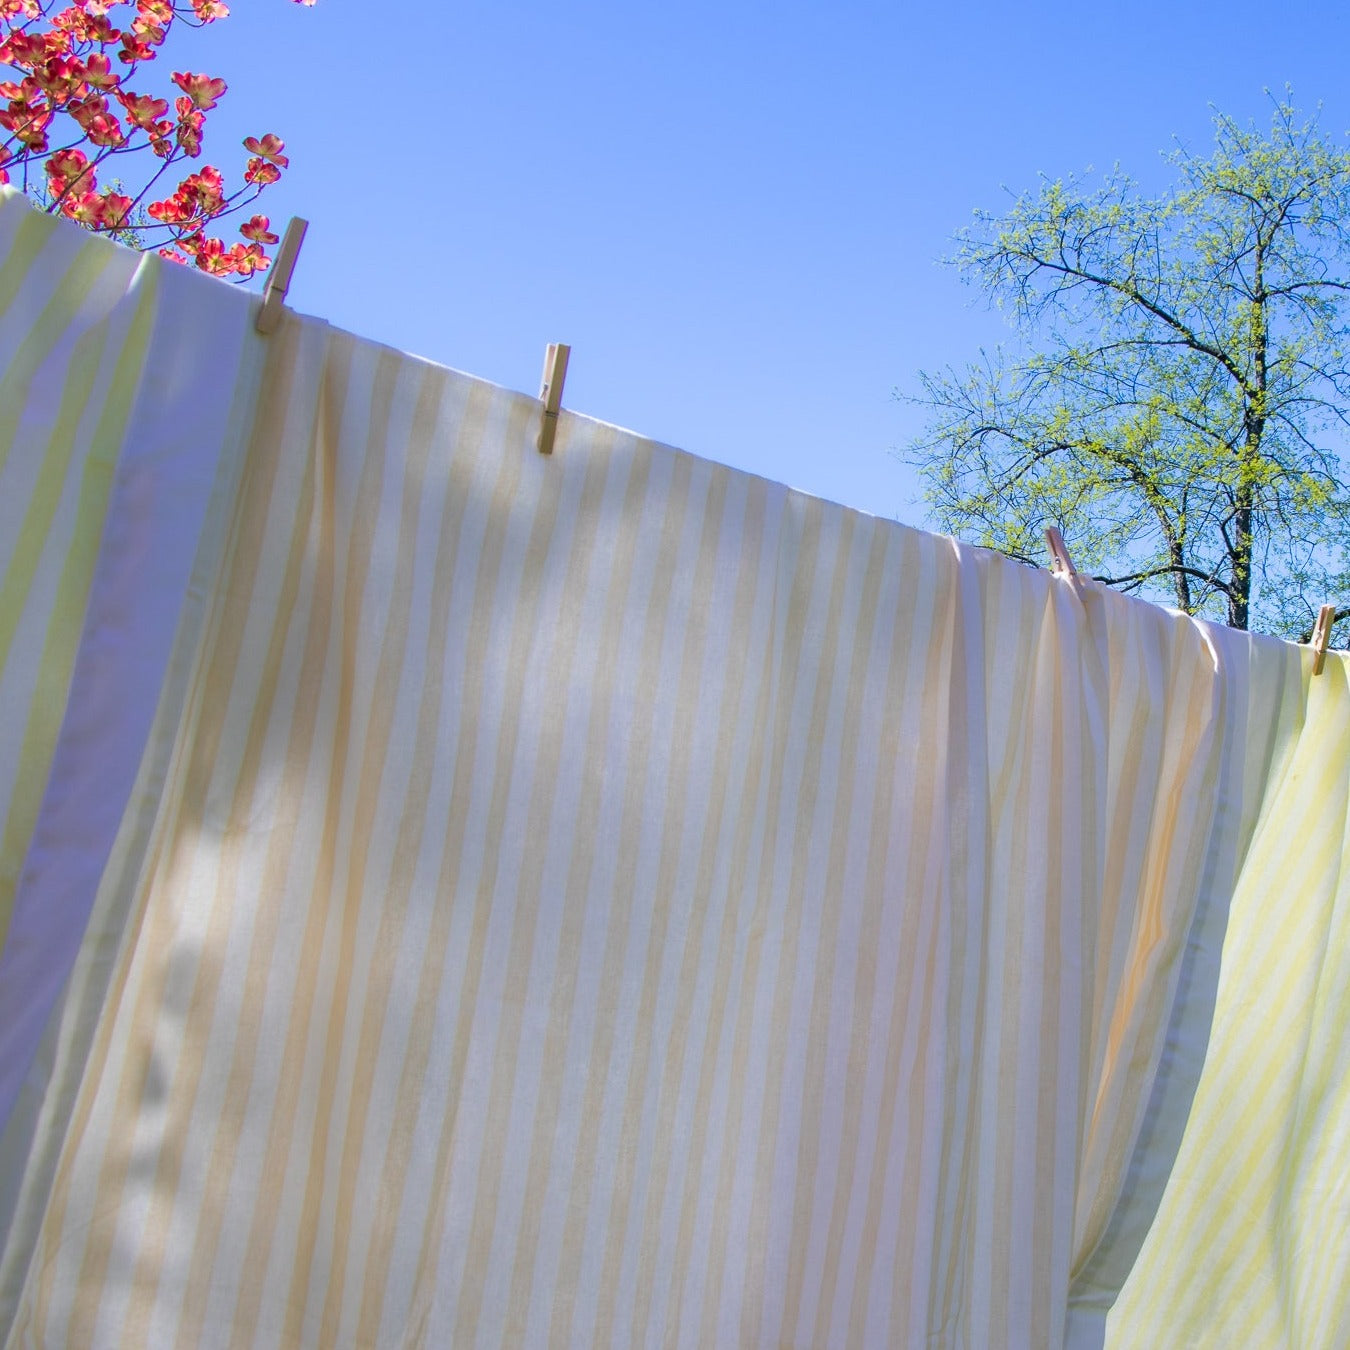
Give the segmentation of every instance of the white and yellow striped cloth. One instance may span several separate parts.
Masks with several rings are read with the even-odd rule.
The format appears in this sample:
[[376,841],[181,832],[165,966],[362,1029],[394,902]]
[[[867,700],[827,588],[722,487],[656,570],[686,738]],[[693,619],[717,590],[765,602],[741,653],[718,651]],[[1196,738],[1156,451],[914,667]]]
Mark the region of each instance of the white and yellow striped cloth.
[[[174,638],[165,647],[127,781],[69,956],[34,939],[0,956],[0,975],[34,984],[45,960],[62,985],[39,1029],[0,1047],[31,1083],[0,1137],[0,1328],[11,1345],[838,1345],[1029,1346],[1100,1343],[1116,1293],[1144,1254],[1110,1327],[1117,1344],[1204,1344],[1218,1316],[1200,1282],[1230,1271],[1232,1313],[1314,1333],[1270,1344],[1335,1345],[1346,1328],[1344,1209],[1316,1212],[1350,1132],[1328,1040],[1345,955],[1332,900],[1345,821],[1308,813],[1307,767],[1347,695],[1342,664],[1311,685],[1306,653],[1184,619],[818,500],[566,414],[551,459],[533,450],[540,404],[291,315],[268,341],[252,334],[248,299],[44,222],[0,198],[0,276],[55,297],[86,250],[121,279],[110,313],[144,304],[151,333],[128,378],[148,380],[175,332],[197,412],[177,450],[198,488],[196,519],[164,582]],[[80,671],[100,672],[90,615],[117,611],[112,597],[88,606],[60,732],[44,732],[51,782],[27,834],[52,839],[18,878],[13,932],[61,867],[55,813],[84,756],[114,753],[81,728]],[[1249,1236],[1197,1256],[1193,1224],[1210,1225],[1237,1148],[1256,1188],[1227,1211]],[[1253,1018],[1289,1048],[1261,1075],[1262,1099],[1232,1107]],[[1274,900],[1262,888],[1296,824],[1311,882]],[[69,381],[28,377],[32,414],[59,423]],[[1279,973],[1233,1002],[1230,977],[1255,950]],[[6,351],[26,350],[23,311],[0,313]],[[1151,1261],[1179,1312],[1134,1289]],[[64,249],[23,257],[13,240],[41,229]],[[114,496],[93,580],[113,556]],[[38,658],[14,645],[16,680]],[[38,783],[7,758],[8,782]]]
[[[201,612],[214,565],[204,558],[235,489],[240,435],[260,367],[242,359],[246,319],[236,297],[181,268],[122,250],[26,208],[17,192],[0,188],[0,595],[0,910],[0,1123],[17,1113],[29,1120],[46,1096],[52,1042],[40,1049],[44,1028],[79,951],[107,966],[122,934],[117,918],[95,943],[88,926],[93,897],[119,830],[161,691],[170,687],[168,660],[178,622]],[[0,1216],[19,1170],[13,1155],[0,1140]],[[159,779],[151,777],[137,790],[157,794]]]
[[1205,1346],[1337,1347],[1350,1345],[1350,695],[1345,656],[1333,653],[1307,693],[1303,724],[1291,752],[1270,779],[1262,818],[1233,897],[1208,1054],[1186,1131],[1156,1219],[1108,1323],[1111,1346]]
[[19,872],[31,839],[66,703],[113,475],[147,350],[155,303],[154,268],[130,277],[125,255],[78,239],[41,214],[24,210],[9,188],[4,208],[6,257],[0,283],[0,456],[0,709],[0,943],[8,929]]

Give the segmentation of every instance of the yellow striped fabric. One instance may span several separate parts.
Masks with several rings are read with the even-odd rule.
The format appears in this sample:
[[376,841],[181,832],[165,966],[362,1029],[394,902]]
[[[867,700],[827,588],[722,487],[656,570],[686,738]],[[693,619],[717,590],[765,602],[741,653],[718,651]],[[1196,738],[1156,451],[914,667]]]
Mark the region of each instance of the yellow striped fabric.
[[1322,676],[1310,679],[1305,720],[1290,759],[1271,783],[1268,803],[1232,901],[1211,1043],[1182,1144],[1154,1225],[1108,1323],[1109,1346],[1262,1347],[1341,1347],[1350,1344],[1350,944],[1350,683],[1345,656],[1332,652]]
[[[263,343],[251,333],[246,301],[203,276],[118,247],[33,210],[20,195],[6,189],[0,198],[0,542],[5,660],[0,665],[0,801],[8,815],[3,842],[5,940],[0,946],[0,1236],[38,1216],[116,952],[125,932],[125,896],[89,926],[95,896],[119,834],[122,852],[138,856],[157,807],[170,738],[161,734],[149,759],[141,757],[155,712],[172,728],[207,591],[216,576],[220,539],[236,482]],[[0,1310],[18,1255],[0,1242]],[[178,666],[169,659],[181,623]]]
[[179,634],[189,675],[180,718],[160,717],[148,752],[169,764],[145,848],[120,845],[103,879],[95,915],[126,914],[124,938],[87,1056],[68,1060],[55,1167],[9,1236],[12,1345],[1051,1345],[1064,1341],[1076,1274],[1120,1239],[1112,1226],[1170,1041],[1193,923],[1228,897],[1265,782],[1251,758],[1279,755],[1283,721],[1249,726],[1250,706],[1298,675],[1297,652],[1231,643],[1209,629],[565,415],[553,458],[533,451],[539,404],[291,317],[273,342],[203,629]]
[[147,354],[159,263],[95,240],[39,212],[27,210],[15,188],[0,185],[0,548],[0,917],[0,948],[4,945],[18,879],[34,828],[63,715],[118,452]]

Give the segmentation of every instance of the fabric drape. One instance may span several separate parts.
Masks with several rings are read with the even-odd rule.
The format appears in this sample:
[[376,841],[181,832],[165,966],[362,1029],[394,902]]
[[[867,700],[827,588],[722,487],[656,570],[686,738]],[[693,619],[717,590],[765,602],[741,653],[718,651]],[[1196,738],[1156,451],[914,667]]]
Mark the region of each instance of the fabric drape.
[[[148,304],[162,330],[188,332],[202,305],[216,305],[229,357],[196,365],[197,418],[180,447],[200,484],[198,516],[164,591],[173,629],[136,744],[105,745],[128,786],[69,951],[35,941],[0,960],[61,987],[28,1043],[32,1102],[11,1114],[0,1152],[13,1178],[0,1295],[9,1344],[298,1345],[1100,1345],[1108,1312],[1179,1181],[1215,1059],[1231,953],[1308,738],[1309,656],[818,500],[565,412],[552,458],[534,451],[540,404],[290,314],[269,341],[252,334],[250,299],[161,265],[43,224],[122,268],[118,306]],[[33,836],[59,857],[60,781],[81,776],[81,662],[95,689],[102,667],[87,618]],[[42,912],[46,871],[25,867],[13,913]],[[26,287],[59,291],[66,264],[22,259]],[[10,349],[24,352],[31,309],[0,317]],[[0,241],[39,227],[6,197]],[[32,406],[60,407],[59,379],[34,376]],[[1324,1005],[1304,997],[1286,1034],[1309,1033]],[[1306,978],[1317,918],[1288,961]]]
[[115,463],[147,347],[154,289],[149,268],[131,293],[126,256],[71,235],[40,214],[6,206],[5,266],[0,278],[0,307],[7,319],[0,341],[0,492],[4,578],[0,598],[0,760],[0,943],[8,929],[19,872],[30,841],[66,701]]
[[1350,1168],[1350,1043],[1350,873],[1346,865],[1350,796],[1350,691],[1344,659],[1336,656],[1311,686],[1301,735],[1267,794],[1267,806],[1233,897],[1209,1048],[1185,1135],[1152,1229],[1107,1324],[1110,1345],[1195,1345],[1336,1346],[1350,1344]]
[[[208,547],[239,456],[220,452],[249,398],[229,377],[248,374],[242,343],[246,317],[231,296],[203,278],[118,248],[29,209],[14,190],[0,187],[0,549],[4,560],[0,628],[10,635],[0,653],[0,789],[7,812],[0,893],[0,1124],[0,1233],[7,1227],[39,1111],[56,1105],[48,1094],[56,1024],[51,1014],[82,951],[86,1017],[97,1016],[100,986],[123,933],[116,920],[101,934],[88,926],[94,896],[134,785],[156,704],[174,682],[167,664],[178,621],[190,612],[194,556]],[[159,790],[152,771],[137,791],[151,797]]]

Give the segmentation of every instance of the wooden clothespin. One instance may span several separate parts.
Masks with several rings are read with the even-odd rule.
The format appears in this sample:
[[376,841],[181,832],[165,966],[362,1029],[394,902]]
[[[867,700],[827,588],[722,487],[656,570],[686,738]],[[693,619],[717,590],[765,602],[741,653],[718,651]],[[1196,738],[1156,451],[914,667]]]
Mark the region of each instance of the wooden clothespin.
[[286,296],[308,223],[304,218],[293,217],[288,224],[278,253],[271,268],[264,290],[262,303],[255,320],[256,331],[263,335],[271,334],[279,326]]
[[1045,536],[1052,560],[1052,572],[1062,574],[1071,579],[1077,578],[1079,574],[1072,561],[1060,530],[1053,525],[1045,529]]
[[1336,608],[1334,604],[1323,604],[1320,609],[1312,641],[1313,655],[1313,675],[1319,675],[1322,671],[1331,636],[1331,632],[1336,616]]
[[570,345],[550,342],[547,347],[539,397],[544,405],[541,426],[537,444],[540,453],[550,455],[553,451],[557,428],[563,387],[570,353]]

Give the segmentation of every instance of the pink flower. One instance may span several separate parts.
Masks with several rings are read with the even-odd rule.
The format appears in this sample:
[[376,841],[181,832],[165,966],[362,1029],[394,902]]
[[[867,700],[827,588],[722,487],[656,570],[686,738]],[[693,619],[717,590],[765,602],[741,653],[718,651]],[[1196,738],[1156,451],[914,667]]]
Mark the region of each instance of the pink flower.
[[81,223],[97,228],[103,224],[106,204],[105,198],[93,190],[67,197],[62,204],[62,211],[69,217]]
[[102,223],[107,229],[116,229],[125,225],[132,205],[132,199],[128,196],[109,191],[105,196]]
[[271,265],[259,243],[251,243],[247,245],[236,243],[231,250],[231,257],[233,261],[235,274],[242,277],[248,277],[265,270]]
[[245,238],[261,244],[274,244],[278,242],[279,236],[269,231],[270,219],[264,215],[256,214],[240,228],[240,232]]
[[257,156],[249,160],[244,173],[245,181],[262,187],[278,181],[280,177],[280,170]]
[[84,80],[92,87],[105,90],[115,89],[120,82],[120,76],[112,75],[110,59],[101,53],[91,54],[85,63]]
[[227,86],[223,79],[215,79],[203,74],[191,74],[183,72],[173,72],[172,78],[199,109],[208,110],[216,106],[218,99],[226,92]]
[[130,32],[122,32],[121,37],[122,49],[119,53],[119,60],[128,65],[134,64],[141,61],[153,59],[155,55],[155,48],[153,44]]
[[129,120],[135,125],[148,132],[155,130],[157,124],[168,111],[168,104],[165,100],[118,90],[116,96],[125,109]]
[[44,167],[50,181],[49,186],[54,195],[61,196],[73,185],[81,184],[90,191],[95,187],[95,178],[86,155],[76,147],[57,151],[48,158]]
[[[176,131],[177,142],[189,156],[195,157],[201,153],[202,131],[204,123],[204,114],[192,108],[188,100],[180,98],[176,101],[179,106],[179,118]],[[185,110],[184,104],[188,105]]]
[[244,139],[243,145],[250,153],[280,168],[286,168],[289,163],[289,158],[280,152],[284,149],[284,142],[269,132],[260,139],[251,136]]

